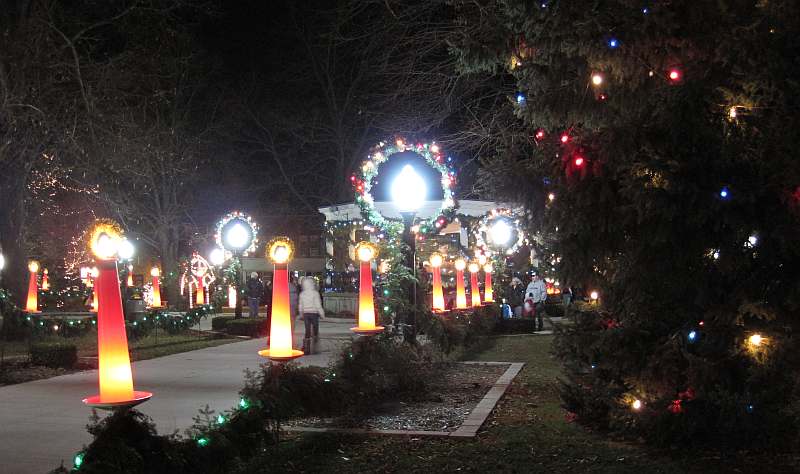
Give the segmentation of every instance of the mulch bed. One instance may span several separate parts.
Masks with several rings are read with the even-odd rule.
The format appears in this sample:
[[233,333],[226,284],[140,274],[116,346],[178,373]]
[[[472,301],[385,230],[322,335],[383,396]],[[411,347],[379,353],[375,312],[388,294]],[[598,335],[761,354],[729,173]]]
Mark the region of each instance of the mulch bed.
[[80,361],[75,368],[70,369],[56,368],[34,365],[25,358],[17,360],[5,360],[0,371],[0,386],[16,384],[68,374],[93,368],[90,364],[84,364]]
[[432,431],[452,432],[458,428],[477,404],[506,370],[509,365],[493,365],[449,363],[443,365],[439,374],[431,383],[430,391],[419,400],[397,400],[384,402],[361,416],[352,415],[345,417],[319,418],[313,417],[291,420],[284,423],[288,427],[335,428],[381,430]]

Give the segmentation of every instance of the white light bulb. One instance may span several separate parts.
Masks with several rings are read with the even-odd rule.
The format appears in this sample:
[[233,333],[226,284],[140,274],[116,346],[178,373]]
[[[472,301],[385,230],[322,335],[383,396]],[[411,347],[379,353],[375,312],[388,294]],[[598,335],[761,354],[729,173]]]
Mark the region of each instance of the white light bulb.
[[214,248],[209,255],[209,260],[212,265],[218,266],[223,264],[225,260],[224,250],[219,248]]
[[240,250],[244,249],[248,242],[249,238],[249,232],[242,223],[236,223],[227,230],[225,237],[225,241],[230,248]]
[[120,242],[118,250],[118,255],[121,259],[126,260],[130,259],[134,256],[135,248],[129,240],[125,239]]
[[427,191],[427,187],[423,178],[419,176],[411,165],[405,165],[399,174],[392,183],[391,191],[392,199],[401,211],[414,211],[418,209],[426,199]]
[[107,234],[104,233],[99,236],[97,240],[96,249],[97,253],[100,258],[110,258],[114,256],[117,252],[116,246],[112,238]]
[[492,225],[490,229],[490,234],[493,244],[504,246],[508,244],[512,234],[512,230],[510,226],[505,221],[501,220]]

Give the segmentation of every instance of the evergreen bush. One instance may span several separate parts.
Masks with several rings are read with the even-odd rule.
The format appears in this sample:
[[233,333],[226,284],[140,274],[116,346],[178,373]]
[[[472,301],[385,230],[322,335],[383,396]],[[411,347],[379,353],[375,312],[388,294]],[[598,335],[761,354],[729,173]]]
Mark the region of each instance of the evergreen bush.
[[77,352],[77,345],[65,342],[41,342],[31,344],[29,351],[31,363],[35,365],[39,365],[54,368],[59,368],[72,369],[76,364],[78,359]]

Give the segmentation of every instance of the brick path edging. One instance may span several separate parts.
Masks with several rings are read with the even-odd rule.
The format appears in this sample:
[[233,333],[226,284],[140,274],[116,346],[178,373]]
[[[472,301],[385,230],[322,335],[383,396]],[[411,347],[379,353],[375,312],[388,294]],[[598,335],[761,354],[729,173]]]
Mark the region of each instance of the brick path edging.
[[450,432],[442,431],[402,430],[382,430],[339,428],[293,427],[284,427],[284,431],[297,432],[330,433],[353,434],[384,435],[419,436],[467,438],[475,436],[515,378],[524,366],[524,363],[500,362],[465,361],[464,364],[485,365],[509,365],[508,369],[499,377],[477,405],[472,410],[465,421],[454,431]]

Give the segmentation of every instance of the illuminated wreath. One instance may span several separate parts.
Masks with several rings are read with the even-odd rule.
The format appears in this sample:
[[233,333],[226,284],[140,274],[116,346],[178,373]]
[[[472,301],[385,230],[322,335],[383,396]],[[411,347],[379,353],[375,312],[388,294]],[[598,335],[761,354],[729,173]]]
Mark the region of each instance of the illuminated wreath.
[[[480,220],[475,227],[473,232],[476,239],[477,247],[487,253],[499,253],[504,251],[508,256],[514,253],[527,241],[521,226],[521,217],[517,211],[505,208],[499,208],[491,211]],[[504,221],[509,226],[510,234],[507,244],[497,243],[492,240],[491,230],[496,224]]]
[[250,252],[255,251],[258,240],[257,238],[259,229],[258,224],[248,215],[237,210],[226,215],[216,224],[215,239],[217,246],[226,250],[226,254],[230,254],[223,242],[223,231],[229,223],[238,220],[250,226],[252,230],[252,240],[250,246],[243,251],[243,255],[246,255]]
[[388,160],[394,154],[405,152],[413,152],[423,157],[427,163],[441,174],[441,183],[443,194],[442,204],[432,221],[421,221],[419,228],[419,233],[437,233],[454,216],[456,205],[452,189],[455,184],[455,172],[446,165],[451,161],[450,157],[445,157],[439,146],[435,143],[426,143],[408,144],[403,138],[399,137],[391,143],[381,142],[370,150],[368,157],[361,165],[359,172],[351,176],[351,181],[355,191],[355,199],[365,219],[377,226],[387,231],[402,232],[402,224],[388,220],[378,212],[374,205],[374,199],[371,193],[373,179],[377,176],[380,166]]

